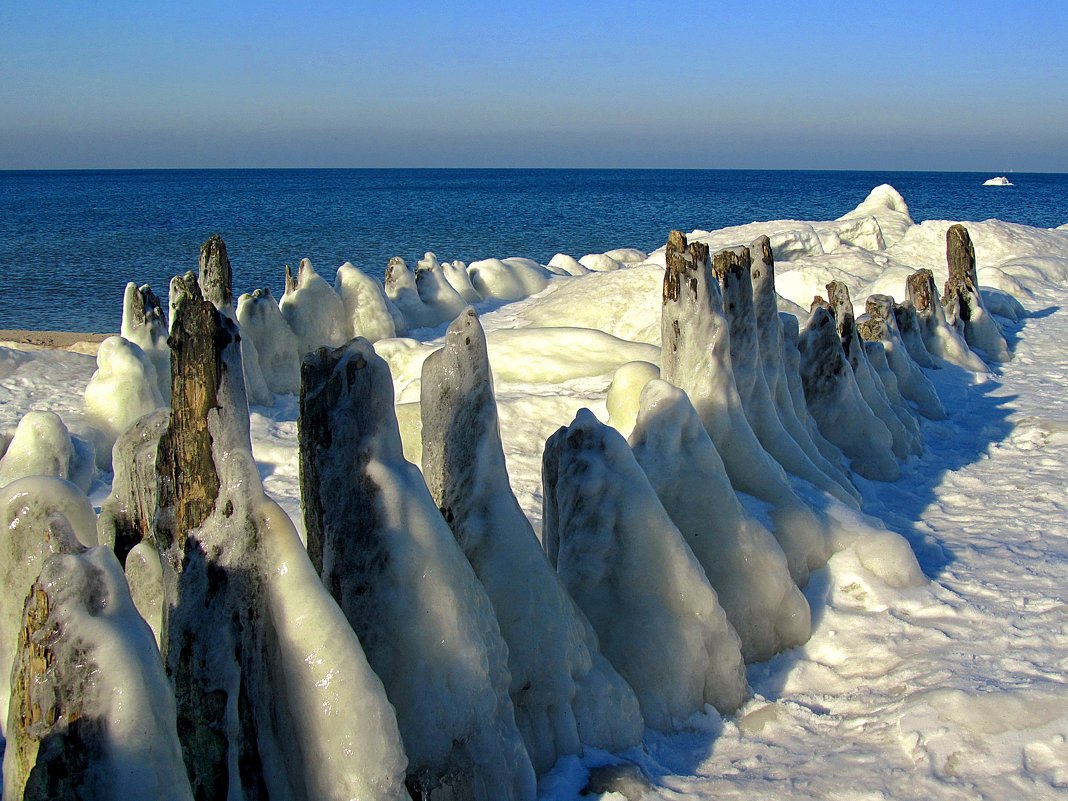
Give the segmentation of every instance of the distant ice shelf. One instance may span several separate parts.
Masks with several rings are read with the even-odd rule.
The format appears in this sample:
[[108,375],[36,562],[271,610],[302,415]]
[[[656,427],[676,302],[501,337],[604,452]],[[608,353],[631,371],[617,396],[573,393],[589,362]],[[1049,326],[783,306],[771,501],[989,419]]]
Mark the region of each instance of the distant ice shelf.
[[1014,184],[1005,176],[999,176],[988,179],[984,182],[983,186],[1013,186]]

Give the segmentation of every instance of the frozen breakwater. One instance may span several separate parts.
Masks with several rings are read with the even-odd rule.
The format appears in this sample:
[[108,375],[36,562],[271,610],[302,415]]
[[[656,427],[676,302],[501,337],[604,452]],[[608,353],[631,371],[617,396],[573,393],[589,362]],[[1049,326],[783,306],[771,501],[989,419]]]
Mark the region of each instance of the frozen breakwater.
[[[924,450],[924,420],[953,419],[934,388],[973,383],[1012,358],[1002,326],[1025,315],[1020,302],[1060,275],[1013,259],[1066,259],[1063,232],[1028,229],[1011,241],[982,226],[974,244],[967,227],[914,225],[899,194],[880,186],[855,212],[827,223],[770,223],[669,237],[666,249],[650,255],[627,249],[541,264],[518,258],[442,263],[431,253],[414,270],[392,261],[382,286],[346,263],[332,286],[303,261],[278,303],[264,290],[232,299],[230,262],[220,239],[205,243],[199,271],[173,280],[167,314],[151,289],[130,284],[125,297],[122,336],[103,343],[80,410],[30,413],[4,438],[0,488],[9,534],[0,654],[13,666],[5,729],[5,794],[42,798],[74,771],[86,770],[103,798],[129,790],[148,797],[534,799],[580,759],[619,753],[654,774],[643,746],[745,708],[757,665],[804,644],[812,632],[809,597],[825,580],[827,558],[852,558],[873,593],[917,595],[929,584],[909,545],[863,504],[873,482],[893,482]],[[25,353],[3,350],[0,378],[25,369]],[[134,699],[135,720],[113,696],[121,689]],[[117,662],[147,667],[120,680]],[[102,597],[115,617],[97,626]]]

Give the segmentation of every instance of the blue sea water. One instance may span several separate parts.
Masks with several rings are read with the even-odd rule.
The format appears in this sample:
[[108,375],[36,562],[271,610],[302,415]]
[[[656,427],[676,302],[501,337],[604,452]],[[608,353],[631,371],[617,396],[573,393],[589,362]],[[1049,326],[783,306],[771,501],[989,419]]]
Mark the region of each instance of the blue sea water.
[[337,169],[299,170],[50,171],[0,172],[0,328],[112,332],[119,328],[123,290],[129,280],[150,284],[165,298],[170,276],[196,267],[200,244],[214,232],[223,235],[234,268],[235,294],[267,285],[280,298],[285,268],[307,256],[328,282],[344,260],[380,277],[390,256],[402,256],[412,264],[428,250],[443,260],[522,256],[545,263],[558,251],[576,256],[625,246],[649,251],[663,244],[669,229],[710,229],[768,219],[832,220],[857,206],[876,185],[889,182],[903,194],[915,219],[1003,220],[1050,228],[1068,222],[1068,174],[1012,174],[1013,188],[982,187],[989,174],[893,172],[702,170]]

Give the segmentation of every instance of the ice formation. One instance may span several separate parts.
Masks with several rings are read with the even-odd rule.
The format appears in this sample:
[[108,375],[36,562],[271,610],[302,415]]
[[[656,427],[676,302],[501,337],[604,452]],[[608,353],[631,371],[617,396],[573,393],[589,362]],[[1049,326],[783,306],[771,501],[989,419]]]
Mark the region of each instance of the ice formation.
[[746,699],[748,691],[738,635],[731,627],[701,566],[668,515],[627,444],[617,431],[598,422],[589,410],[581,409],[570,426],[562,428],[547,441],[542,469],[545,487],[544,544],[564,583],[597,632],[603,652],[634,689],[647,725],[662,730],[676,729],[708,702],[724,713],[732,712]]
[[745,415],[732,372],[728,323],[724,316],[718,284],[712,276],[707,246],[696,242],[687,246],[685,235],[673,230],[668,239],[663,294],[661,376],[686,392],[723,460],[734,489],[756,496],[772,505],[773,532],[785,552],[793,579],[803,587],[811,570],[823,565],[828,555],[824,527],[793,490],[783,468],[763,449]]
[[[20,479],[0,488],[0,524],[4,533],[0,548],[0,585],[5,589],[0,595],[0,724],[6,733],[12,659],[18,645],[18,633],[22,624],[24,603],[31,587],[39,575],[45,560],[50,554],[96,544],[95,516],[89,499],[75,486],[58,477],[34,476]],[[55,529],[52,523],[61,517],[64,523]]]
[[61,418],[55,412],[35,410],[26,413],[19,422],[0,459],[0,487],[27,476],[54,476],[68,480],[75,484],[83,491],[89,491],[93,476],[94,451],[92,445],[72,436]]
[[431,496],[417,468],[404,459],[394,408],[393,384],[388,367],[365,339],[355,339],[343,348],[312,353],[303,362],[299,440],[302,501],[310,558],[356,632],[395,709],[409,762],[408,785],[412,792],[445,797],[450,793],[475,799],[534,799],[534,772],[517,727],[509,691],[508,653],[490,601]]
[[[770,239],[764,235],[750,244],[753,311],[758,339],[759,361],[770,396],[781,424],[813,463],[827,476],[837,483],[840,491],[833,493],[849,505],[856,505],[859,501],[859,494],[853,485],[846,469],[841,463],[841,454],[821,436],[803,401],[803,396],[796,400],[791,393],[791,383],[787,368],[787,346],[792,354],[790,374],[797,378],[796,333],[788,344],[783,321],[779,314],[779,299],[776,291],[774,259]],[[796,317],[787,315],[793,330],[797,329]],[[800,384],[796,389],[800,395]]]
[[658,365],[645,361],[630,361],[620,366],[614,373],[606,395],[606,406],[609,417],[608,423],[627,438],[632,431],[639,411],[641,394],[645,387],[650,381],[659,378],[660,372]]
[[451,320],[461,313],[469,302],[452,286],[445,274],[442,267],[434,253],[428,251],[418,263],[415,275],[417,291],[424,304],[435,312],[441,322]]
[[947,314],[948,321],[961,332],[969,346],[980,349],[992,362],[1008,362],[1011,357],[1006,341],[996,321],[987,310],[979,286],[974,248],[968,230],[959,223],[947,229],[947,258],[949,274],[942,302]]
[[988,373],[988,368],[981,358],[970,349],[961,334],[948,322],[936,289],[932,271],[925,267],[911,274],[907,282],[908,302],[915,311],[921,336],[926,350],[939,359],[977,373]]
[[498,259],[494,258],[473,262],[468,266],[468,273],[473,287],[483,299],[494,299],[502,301],[516,301],[541,291],[547,286],[550,273],[542,267],[526,260]]
[[882,345],[886,362],[897,380],[897,385],[902,396],[914,403],[920,414],[930,419],[939,420],[946,418],[945,410],[932,382],[924,373],[917,362],[910,355],[898,327],[892,298],[885,295],[871,295],[866,302],[866,319],[858,323],[858,332],[865,340]]
[[299,392],[300,345],[269,289],[265,288],[243,294],[239,297],[236,314],[243,343],[251,341],[258,361],[260,373],[269,391],[280,394],[295,394]]
[[65,519],[53,519],[37,536],[64,543],[44,561],[26,600],[11,677],[13,690],[4,760],[4,798],[16,800],[54,798],[147,798],[176,801],[193,798],[183,765],[178,736],[174,698],[164,673],[152,633],[134,608],[121,568],[110,550],[101,546],[83,552],[64,529]]
[[155,369],[158,390],[163,403],[169,403],[170,383],[170,351],[167,344],[168,326],[159,299],[148,284],[139,287],[131,281],[125,287],[120,333],[122,338],[140,347]]
[[893,454],[893,438],[886,426],[874,413],[864,399],[853,371],[845,356],[834,317],[825,307],[817,305],[800,337],[800,370],[806,403],[822,434],[849,457],[852,469],[865,478],[884,481],[895,481],[900,475],[900,468]]
[[892,448],[896,457],[901,460],[923,451],[918,421],[908,410],[894,407],[886,393],[883,383],[871,366],[858,334],[848,289],[843,282],[833,281],[827,285],[829,309],[835,318],[844,356],[851,367],[858,387],[864,400],[872,411],[887,428],[893,440]]
[[671,519],[678,528],[702,566],[728,618],[740,637],[742,654],[747,662],[766,660],[779,651],[805,643],[810,633],[810,616],[807,601],[792,580],[782,548],[762,524],[746,514],[730,484],[723,462],[684,392],[661,380],[652,380],[641,393],[641,406],[630,441],[635,457]]
[[[97,462],[102,469],[112,469],[112,449],[116,439],[140,417],[165,404],[159,392],[156,368],[143,350],[137,344],[113,335],[100,344],[97,354],[97,369],[84,392],[86,418],[100,435],[96,443]],[[169,366],[166,375],[169,382]]]
[[249,422],[235,326],[201,298],[197,284],[189,276],[178,280],[171,341],[174,352],[173,403],[169,426],[161,432],[156,467],[160,480],[152,533],[161,557],[163,587],[162,656],[177,699],[179,730],[202,733],[183,740],[185,764],[195,796],[217,794],[220,788],[247,795],[309,799],[402,798],[405,760],[393,711],[352,630],[319,581],[289,519],[275,503],[264,496],[249,445]]
[[796,440],[786,429],[781,420],[766,379],[759,342],[751,271],[753,250],[762,263],[771,258],[770,241],[758,240],[753,247],[717,253],[712,265],[722,293],[724,315],[727,322],[731,370],[744,414],[761,445],[786,471],[851,504],[855,503],[854,497],[812,461]]
[[411,329],[435,326],[443,320],[438,310],[427,306],[420,296],[415,274],[410,269],[402,257],[392,257],[386,268],[384,283],[386,296],[396,309],[400,319],[404,321],[402,326],[396,326],[398,334],[405,334]]
[[537,773],[548,771],[561,755],[581,753],[583,745],[616,752],[640,743],[643,723],[635,694],[599,651],[596,634],[573,602],[550,565],[509,484],[501,442],[485,335],[474,311],[468,308],[451,324],[445,336],[445,347],[425,359],[422,370],[422,468],[429,490],[491,599],[508,651],[512,698],[517,722]]
[[328,282],[316,273],[309,259],[301,259],[295,278],[287,264],[285,291],[278,306],[295,336],[299,353],[304,354],[323,346],[338,346],[350,338],[348,319],[344,303]]
[[[338,269],[335,281],[335,290],[342,300],[351,329],[352,335],[363,337],[373,343],[379,340],[396,336],[397,328],[394,319],[398,312],[387,298],[381,284],[349,262],[345,262]],[[295,391],[299,391],[299,359],[295,370],[298,374]]]

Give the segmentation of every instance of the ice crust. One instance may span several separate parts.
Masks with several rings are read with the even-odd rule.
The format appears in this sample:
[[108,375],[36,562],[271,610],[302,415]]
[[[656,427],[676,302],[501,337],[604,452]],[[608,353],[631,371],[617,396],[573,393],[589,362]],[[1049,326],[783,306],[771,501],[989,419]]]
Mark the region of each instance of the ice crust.
[[582,753],[583,745],[609,751],[621,751],[640,743],[643,723],[635,694],[600,652],[596,635],[555,574],[509,485],[500,437],[485,335],[474,311],[468,308],[448,327],[443,348],[424,360],[422,371],[422,471],[436,502],[493,603],[508,650],[512,697],[517,723],[537,773],[545,773],[562,755]]
[[282,314],[296,338],[298,353],[304,354],[326,345],[335,347],[350,339],[350,329],[344,303],[328,282],[316,273],[309,259],[301,259],[295,279],[291,274],[287,265],[285,292],[278,304]]
[[736,711],[748,694],[740,643],[700,565],[664,509],[625,440],[615,430],[597,421],[589,410],[582,409],[569,427],[560,430],[547,441],[543,465],[545,487],[544,544],[564,583],[597,632],[603,652],[635,690],[647,725],[662,730],[674,730],[709,703],[725,714]]

